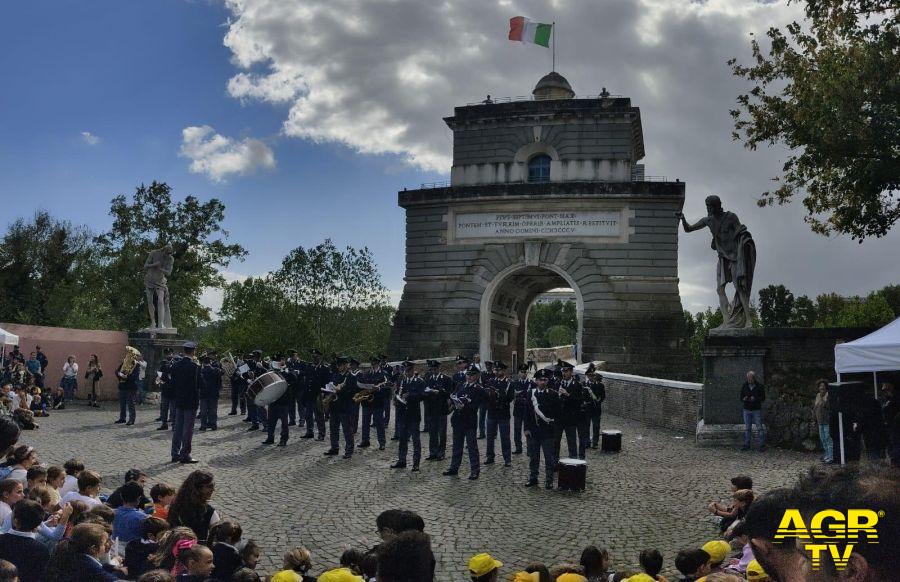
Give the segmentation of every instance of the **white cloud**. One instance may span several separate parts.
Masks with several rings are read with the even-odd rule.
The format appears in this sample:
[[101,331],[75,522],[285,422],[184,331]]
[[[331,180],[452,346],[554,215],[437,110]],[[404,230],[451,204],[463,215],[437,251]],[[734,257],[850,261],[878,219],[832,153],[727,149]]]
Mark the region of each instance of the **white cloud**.
[[[755,287],[783,282],[797,294],[869,290],[899,278],[892,258],[900,232],[860,246],[847,239],[826,240],[812,234],[802,220],[804,209],[799,201],[786,209],[759,209],[754,202],[759,194],[771,186],[770,178],[778,174],[786,154],[782,147],[750,152],[731,141],[732,121],[728,112],[747,85],[732,76],[726,62],[732,56],[750,62],[749,33],[763,40],[766,29],[804,18],[802,3],[743,0],[612,0],[603,2],[447,0],[443,2],[415,0],[224,0],[232,16],[224,40],[238,69],[228,85],[229,94],[240,100],[256,100],[289,107],[282,130],[285,135],[313,141],[339,143],[365,154],[396,154],[414,167],[448,174],[453,142],[442,118],[451,114],[454,106],[482,100],[484,96],[527,95],[550,66],[549,50],[507,41],[508,18],[520,14],[541,22],[557,21],[557,70],[566,76],[579,95],[597,94],[605,86],[611,93],[626,95],[641,109],[648,175],[665,175],[687,182],[686,214],[693,221],[705,213],[703,198],[710,193],[720,194],[728,210],[735,211],[753,233],[760,251]],[[715,304],[715,254],[710,251],[708,234],[681,235],[680,275],[686,308]]]
[[102,141],[100,137],[95,135],[88,131],[82,131],[80,133],[82,140],[86,143],[91,146],[96,145]]
[[193,173],[201,173],[218,183],[231,174],[249,174],[260,168],[271,168],[275,166],[275,158],[272,149],[259,139],[245,138],[240,141],[220,135],[210,125],[190,126],[183,129],[183,140],[180,150],[180,155],[191,160],[189,170]]

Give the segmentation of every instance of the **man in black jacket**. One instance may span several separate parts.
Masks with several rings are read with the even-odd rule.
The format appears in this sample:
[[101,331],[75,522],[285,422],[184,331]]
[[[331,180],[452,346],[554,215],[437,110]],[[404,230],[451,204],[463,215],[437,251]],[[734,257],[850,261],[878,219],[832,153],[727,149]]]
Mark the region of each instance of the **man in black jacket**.
[[174,363],[170,372],[175,410],[175,416],[172,439],[171,454],[171,462],[179,462],[187,464],[198,463],[191,456],[193,431],[199,405],[200,393],[204,386],[204,382],[200,367],[194,357],[196,346],[193,342],[186,342],[183,347],[184,351],[184,357]]
[[487,440],[485,465],[495,463],[495,443],[499,434],[504,465],[508,467],[511,463],[510,424],[510,404],[514,398],[514,392],[507,374],[508,366],[503,362],[499,360],[493,362],[494,377],[489,380],[486,385],[487,414],[486,425]]
[[200,396],[200,431],[211,430],[217,430],[218,418],[218,402],[222,386],[222,379],[224,372],[216,360],[205,353],[201,358],[201,373],[204,383]]
[[759,450],[763,452],[766,448],[765,441],[765,431],[762,419],[762,414],[761,407],[766,397],[764,384],[758,382],[754,371],[748,371],[746,375],[746,381],[743,385],[740,392],[740,397],[743,407],[743,419],[745,426],[745,432],[743,450],[749,450],[751,445],[752,437],[752,427],[754,423],[757,427],[759,438]]
[[[138,381],[140,373],[140,363],[134,362],[132,368],[128,374],[123,373],[121,363],[116,370],[116,375],[118,382],[119,417],[114,424],[123,424],[132,425],[135,423],[136,411],[136,402],[138,387]],[[126,423],[126,409],[128,417]]]
[[527,448],[529,459],[529,479],[525,486],[530,487],[537,485],[541,454],[543,453],[545,465],[545,485],[546,489],[552,489],[556,470],[557,456],[556,452],[557,446],[556,436],[558,431],[555,425],[560,412],[560,400],[557,392],[549,387],[548,382],[550,374],[547,370],[540,370],[534,375],[535,385],[529,391],[528,402],[530,406],[525,417],[525,434],[527,441]]

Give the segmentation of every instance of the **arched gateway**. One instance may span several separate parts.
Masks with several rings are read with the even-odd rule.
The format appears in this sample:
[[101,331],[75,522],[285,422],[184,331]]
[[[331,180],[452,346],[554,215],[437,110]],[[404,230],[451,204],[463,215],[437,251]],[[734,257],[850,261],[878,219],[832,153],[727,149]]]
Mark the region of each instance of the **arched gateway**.
[[636,162],[644,156],[640,112],[627,98],[607,96],[578,99],[563,76],[551,72],[536,85],[533,100],[494,102],[459,107],[445,121],[454,133],[454,157],[450,186],[400,191],[399,204],[406,209],[406,278],[389,345],[390,356],[419,358],[478,353],[485,359],[523,360],[528,310],[537,296],[553,288],[569,287],[574,291],[579,323],[577,338],[581,360],[605,360],[609,370],[672,378],[692,376],[683,327],[683,313],[678,289],[676,212],[684,206],[684,182],[644,181]]

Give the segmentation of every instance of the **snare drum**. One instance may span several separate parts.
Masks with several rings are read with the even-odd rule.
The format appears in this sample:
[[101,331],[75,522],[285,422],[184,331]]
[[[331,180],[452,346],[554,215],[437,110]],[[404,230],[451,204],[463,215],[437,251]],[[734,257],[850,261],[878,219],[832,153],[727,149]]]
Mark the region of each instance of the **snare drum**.
[[586,460],[568,458],[564,458],[559,460],[557,467],[558,473],[558,486],[560,490],[581,491],[585,490],[587,464]]
[[620,452],[622,444],[622,435],[621,431],[615,430],[602,430],[601,433],[602,438],[601,441],[601,452]]
[[272,371],[261,375],[252,382],[248,387],[246,391],[246,398],[248,402],[251,401],[258,406],[267,406],[282,396],[285,392],[287,388],[287,383],[283,377],[276,372]]

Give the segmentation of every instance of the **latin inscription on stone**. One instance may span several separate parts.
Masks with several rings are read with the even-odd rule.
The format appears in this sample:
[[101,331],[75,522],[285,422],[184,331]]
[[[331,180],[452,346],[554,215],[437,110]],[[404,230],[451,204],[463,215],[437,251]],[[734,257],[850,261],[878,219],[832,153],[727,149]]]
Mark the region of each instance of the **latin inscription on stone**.
[[567,211],[504,213],[462,213],[455,216],[455,235],[457,239],[482,238],[574,237],[616,237],[620,235],[621,212],[617,210],[607,211]]

